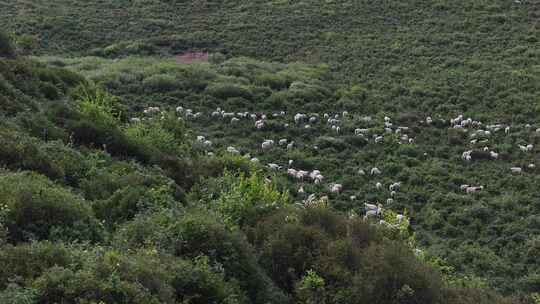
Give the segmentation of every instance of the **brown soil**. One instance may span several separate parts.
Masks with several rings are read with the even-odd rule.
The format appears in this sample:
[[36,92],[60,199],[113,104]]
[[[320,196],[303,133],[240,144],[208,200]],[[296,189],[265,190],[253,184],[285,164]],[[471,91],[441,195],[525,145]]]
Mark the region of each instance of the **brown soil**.
[[209,58],[209,56],[208,52],[187,52],[185,53],[176,55],[175,58],[177,62],[185,64],[189,64],[195,62],[207,62]]

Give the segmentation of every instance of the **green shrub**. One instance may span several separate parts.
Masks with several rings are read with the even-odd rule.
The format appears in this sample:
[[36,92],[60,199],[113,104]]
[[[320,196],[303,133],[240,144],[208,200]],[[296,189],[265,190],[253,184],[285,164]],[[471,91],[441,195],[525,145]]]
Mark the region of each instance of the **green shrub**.
[[12,42],[9,36],[5,33],[1,31],[0,32],[0,57],[6,57],[11,58],[15,56],[15,50],[12,44]]
[[7,210],[5,217],[5,224],[9,233],[9,240],[14,243],[36,239],[36,240],[55,239],[87,241],[99,241],[102,237],[101,228],[94,216],[90,207],[83,199],[67,190],[56,185],[43,176],[34,173],[23,172],[19,173],[1,173],[0,178],[0,200]]
[[132,222],[127,223],[119,229],[114,241],[122,248],[132,248],[144,245],[158,248],[162,251],[184,258],[195,258],[201,255],[207,255],[211,261],[219,263],[223,266],[227,280],[235,280],[253,303],[283,303],[287,301],[282,293],[277,290],[257,263],[255,256],[250,246],[238,232],[232,232],[224,225],[215,220],[215,216],[209,216],[206,211],[191,210],[184,214],[170,210],[157,213],[149,217],[139,217]]
[[282,193],[276,189],[273,183],[267,184],[264,181],[257,173],[253,173],[248,177],[241,173],[237,177],[229,173],[225,173],[224,177],[229,185],[221,194],[217,206],[218,212],[222,214],[226,223],[232,226],[237,225],[241,227],[247,225],[255,225],[257,221],[274,210],[278,209],[290,203],[288,193]]
[[149,92],[164,92],[171,91],[176,89],[180,87],[180,83],[174,76],[165,74],[161,75],[159,74],[157,75],[153,75],[147,78],[145,78],[142,84],[145,90]]

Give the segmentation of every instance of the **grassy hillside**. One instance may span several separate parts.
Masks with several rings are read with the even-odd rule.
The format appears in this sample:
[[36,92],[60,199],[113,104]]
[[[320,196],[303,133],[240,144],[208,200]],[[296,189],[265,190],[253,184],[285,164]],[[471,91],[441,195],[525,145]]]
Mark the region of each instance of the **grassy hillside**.
[[[347,303],[353,299],[377,303],[460,303],[504,301],[484,288],[525,298],[540,292],[539,202],[540,86],[540,5],[534,1],[312,1],[144,1],[0,0],[0,25],[14,38],[14,48],[5,48],[0,35],[0,112],[5,118],[0,126],[2,182],[7,186],[33,184],[25,193],[23,185],[1,193],[0,197],[24,211],[7,213],[4,258],[20,250],[31,256],[42,251],[67,251],[65,259],[83,256],[81,263],[53,262],[64,268],[27,273],[11,268],[0,281],[6,299],[12,293],[45,301],[53,285],[63,280],[101,279],[98,266],[116,258],[139,266],[141,259],[158,266],[148,280],[164,284],[139,294],[133,286],[123,299],[141,303],[198,302],[263,303],[270,300],[315,303]],[[320,170],[325,179],[321,184],[289,177],[286,169]],[[385,216],[364,222],[356,218],[365,214],[364,203],[382,202]],[[209,52],[209,62],[182,63],[174,56],[193,51]],[[165,273],[172,266],[197,275],[202,281],[186,282]],[[310,194],[323,198],[314,210],[293,207],[308,201]],[[78,297],[75,301],[117,301],[116,291],[104,297]],[[67,216],[46,220],[35,204]],[[104,246],[105,261],[90,261],[96,248],[88,243]],[[120,277],[124,285],[134,284],[142,274],[126,273]],[[474,122],[457,129],[451,121],[460,115]],[[31,198],[44,189],[51,189],[51,194],[35,203]],[[296,113],[305,113],[316,120],[295,122]],[[397,214],[405,214],[410,221],[393,226]],[[261,143],[270,138],[277,143],[270,149],[261,149]],[[211,114],[219,108],[239,120]],[[66,287],[56,299],[79,293]],[[254,124],[262,113],[268,116],[259,130]],[[484,186],[481,190],[467,192],[461,185]],[[26,280],[10,285],[14,272]],[[330,191],[336,182],[344,187],[340,194]],[[400,190],[392,194],[389,185],[400,181]],[[290,148],[277,144],[281,138],[294,143]],[[158,105],[155,116],[142,112]],[[381,296],[377,288],[389,288],[393,291]],[[377,176],[369,173],[375,166],[383,172]],[[226,152],[229,147],[237,148],[239,156]],[[37,247],[25,247],[29,241],[37,241]],[[70,203],[57,205],[57,196]],[[198,243],[202,233],[209,243]],[[513,166],[521,168],[521,173],[512,173]],[[269,163],[283,167],[275,172]],[[13,49],[22,57],[13,60]],[[60,240],[73,245],[46,242]]]

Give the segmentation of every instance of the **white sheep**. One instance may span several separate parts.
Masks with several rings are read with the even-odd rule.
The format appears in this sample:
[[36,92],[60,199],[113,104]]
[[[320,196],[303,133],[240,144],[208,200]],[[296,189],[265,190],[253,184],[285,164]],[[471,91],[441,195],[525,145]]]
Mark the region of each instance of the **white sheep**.
[[401,182],[396,182],[392,184],[389,187],[389,191],[398,191],[400,190]]
[[228,152],[235,155],[239,155],[240,153],[237,149],[231,146],[230,145],[227,149]]
[[269,163],[268,165],[267,163],[268,168],[272,169],[270,170],[274,170],[276,171],[282,169],[280,168],[282,167],[277,164],[273,163]]
[[475,193],[479,191],[483,190],[484,187],[483,186],[479,186],[473,187],[475,186],[469,186],[471,187],[467,187],[465,191],[466,191],[467,194],[470,194]]
[[512,173],[520,173],[522,172],[522,168],[518,167],[511,167],[510,169]]
[[294,168],[290,168],[287,170],[287,174],[292,177],[296,177],[297,173],[297,170],[293,169]]
[[343,187],[341,184],[332,184],[330,190],[333,193],[338,193],[338,195],[341,191],[342,193]]
[[267,150],[273,147],[274,143],[274,141],[272,140],[266,140],[261,144],[261,148],[264,150]]
[[371,175],[377,175],[381,174],[381,172],[377,167],[373,167],[370,172]]
[[355,135],[367,134],[369,131],[369,129],[362,129],[358,128],[354,130]]

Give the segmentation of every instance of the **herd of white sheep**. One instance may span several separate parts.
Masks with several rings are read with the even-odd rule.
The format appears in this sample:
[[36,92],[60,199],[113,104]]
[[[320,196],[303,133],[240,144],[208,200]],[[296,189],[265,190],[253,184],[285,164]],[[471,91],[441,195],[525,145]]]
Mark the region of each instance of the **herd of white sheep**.
[[[345,133],[342,122],[353,118],[360,124],[377,124],[376,120],[370,116],[355,117],[346,111],[337,114],[333,113],[296,113],[289,117],[285,111],[270,113],[228,112],[218,108],[209,114],[210,118],[235,125],[243,121],[252,121],[253,131],[263,130],[269,119],[278,119],[284,128],[298,128],[303,129],[324,128],[338,136]],[[471,145],[481,144],[485,146],[480,150],[489,154],[492,160],[499,160],[499,152],[489,147],[492,137],[495,133],[502,132],[508,136],[511,132],[511,126],[502,124],[486,124],[460,115],[448,120],[438,119],[437,123],[445,125],[452,129],[457,129],[468,134]],[[378,144],[397,139],[397,144],[415,144],[415,138],[408,134],[410,129],[406,126],[396,126],[390,117],[386,116],[379,123],[382,128],[373,128],[358,126],[350,134]],[[266,164],[268,170],[278,172],[282,171],[288,176],[301,184],[297,193],[307,195],[302,184],[308,182],[319,184],[327,183],[327,188],[330,193],[340,194],[344,190],[342,184],[326,180],[320,170],[314,170],[308,171],[295,167],[294,162],[290,159],[287,164],[270,163]],[[278,138],[276,139],[265,139],[259,144],[260,149],[254,149],[256,153],[267,153],[273,149],[280,148],[291,150],[295,148],[295,141],[288,138]],[[205,115],[201,112],[195,112],[180,106],[175,109],[180,119],[193,120]],[[381,203],[371,204],[365,203],[365,217],[379,217],[383,209]],[[388,186],[389,196],[386,200],[387,205],[393,203],[396,192],[400,190],[401,182],[394,182]],[[467,194],[474,194],[484,189],[485,185],[470,185],[464,184],[459,188]],[[211,156],[215,153],[209,150],[214,148],[212,142],[202,135],[198,135],[197,140]],[[159,107],[149,107],[143,111],[144,117],[142,119],[164,114]],[[534,153],[534,144],[524,143],[515,147],[524,153]],[[468,149],[462,153],[461,158],[466,162],[474,161],[473,155],[474,149]],[[377,167],[366,168],[368,173],[375,178],[383,172]],[[238,148],[229,145],[226,149],[227,153],[235,155],[243,155]],[[516,166],[510,166],[509,171],[514,174],[519,174],[523,172],[523,168]],[[437,122],[431,117],[427,117],[420,123],[429,126]],[[243,157],[250,159],[254,163],[259,163],[259,159],[246,152]],[[382,190],[384,186],[380,181],[374,180],[375,190]],[[360,175],[367,175],[363,168],[359,168],[356,172]],[[140,122],[142,118],[133,118],[132,123]],[[530,169],[535,168],[535,163],[531,163],[526,167]],[[383,133],[377,133],[375,129],[380,130],[384,129]],[[350,200],[355,200],[357,196],[350,196]],[[532,125],[525,125],[525,128],[530,129]],[[533,131],[540,134],[540,128]],[[313,146],[314,150],[319,147]]]

